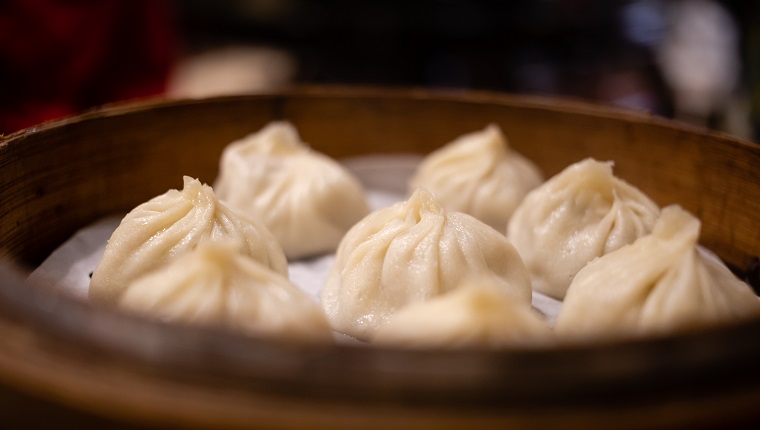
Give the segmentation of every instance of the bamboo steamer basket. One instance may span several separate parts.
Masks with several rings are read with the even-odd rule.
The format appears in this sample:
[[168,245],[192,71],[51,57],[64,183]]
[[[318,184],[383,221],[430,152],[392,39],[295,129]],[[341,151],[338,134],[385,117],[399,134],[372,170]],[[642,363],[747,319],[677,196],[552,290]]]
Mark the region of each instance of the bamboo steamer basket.
[[23,275],[78,229],[106,215],[127,212],[136,205],[181,184],[181,175],[191,175],[211,184],[216,176],[222,147],[276,119],[291,120],[311,146],[338,159],[367,154],[426,153],[464,133],[495,123],[501,126],[513,147],[536,162],[548,177],[584,157],[614,160],[616,174],[639,187],[662,206],[676,202],[703,220],[701,243],[718,254],[738,273],[756,277],[760,238],[760,146],[651,116],[573,102],[486,93],[360,88],[298,88],[273,94],[176,101],[154,100],[114,105],[0,137],[0,248],[5,261],[0,267],[0,426],[7,427],[138,428],[174,427],[197,428],[713,428],[760,424],[760,321],[755,320],[664,337],[537,350],[475,351],[406,351],[344,345],[316,347],[243,337],[229,332],[166,325],[98,308],[59,295],[49,286],[25,285]]

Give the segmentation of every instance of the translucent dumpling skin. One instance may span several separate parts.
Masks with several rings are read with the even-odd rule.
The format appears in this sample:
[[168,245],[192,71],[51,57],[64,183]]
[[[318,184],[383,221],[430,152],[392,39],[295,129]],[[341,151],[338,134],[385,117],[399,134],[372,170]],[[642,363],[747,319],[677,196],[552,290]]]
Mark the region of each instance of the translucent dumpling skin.
[[530,305],[531,291],[529,276],[517,252],[501,233],[467,214],[446,211],[431,193],[421,188],[405,202],[374,212],[362,220],[347,233],[339,246],[334,264],[322,293],[322,303],[334,330],[362,339],[367,339],[375,328],[383,324],[398,310],[411,303],[420,302],[456,288],[463,279],[476,275],[488,275],[496,277],[498,288]]
[[175,257],[193,249],[203,240],[228,241],[235,243],[239,251],[250,256],[270,268],[287,276],[287,262],[281,248],[271,233],[260,223],[221,204],[211,188],[190,177],[185,177],[183,190],[171,190],[138,206],[126,215],[109,240],[103,257],[93,273],[89,290],[89,297],[92,301],[109,304],[115,304],[124,290],[133,280],[159,267]]
[[392,316],[388,323],[378,328],[371,339],[374,344],[415,349],[455,349],[468,348],[495,349],[509,347],[533,347],[551,345],[553,337],[552,331],[544,318],[528,304],[509,295],[494,286],[490,279],[486,278],[465,281],[463,285],[452,291],[423,302],[411,304]]
[[300,138],[295,128],[287,122],[274,122],[259,131],[227,146],[222,155],[220,163],[220,174],[214,187],[220,199],[231,206],[260,220],[274,235],[283,248],[287,257],[291,260],[335,251],[340,240],[349,228],[370,212],[360,183],[339,163],[325,155],[310,149]]
[[142,314],[150,318],[176,323],[225,327],[251,335],[314,343],[332,343],[332,333],[322,310],[311,298],[291,283],[285,276],[270,269],[253,259],[238,252],[234,243],[206,241],[198,245],[196,249],[181,256],[157,270],[138,279],[129,285],[119,300],[119,306],[123,309]]
[[611,163],[587,159],[570,166],[528,194],[510,219],[507,230],[507,236],[519,252],[530,272],[534,289],[557,299],[562,299],[575,274],[590,261],[628,244],[650,232],[659,214],[659,207],[641,191],[613,175]]
[[556,332],[567,338],[589,339],[631,337],[669,333],[708,326],[713,324],[739,320],[760,314],[760,302],[750,287],[736,277],[718,260],[698,250],[697,245],[700,229],[700,221],[677,205],[664,208],[652,234],[643,237],[590,263],[579,272],[569,287],[556,324]]
[[480,131],[464,135],[428,155],[422,161],[410,182],[410,189],[425,188],[434,193],[446,208],[470,214],[496,229],[503,232],[511,215],[527,193],[543,182],[543,176],[536,165],[510,147],[499,126],[491,125]]

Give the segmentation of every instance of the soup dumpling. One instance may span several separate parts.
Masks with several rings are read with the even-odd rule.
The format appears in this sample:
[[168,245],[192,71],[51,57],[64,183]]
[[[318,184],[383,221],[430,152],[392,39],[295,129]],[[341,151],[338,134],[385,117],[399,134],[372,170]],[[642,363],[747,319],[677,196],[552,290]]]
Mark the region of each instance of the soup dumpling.
[[332,333],[322,310],[314,300],[295,286],[282,274],[274,271],[248,256],[240,253],[234,243],[206,241],[201,243],[193,250],[131,283],[119,300],[119,307],[158,320],[176,323],[225,327],[251,335],[316,343],[332,343]]
[[760,314],[760,301],[749,286],[740,280],[720,261],[697,248],[700,229],[700,221],[677,205],[664,208],[651,234],[640,238],[633,243],[592,261],[578,273],[569,288],[556,323],[557,333],[570,338],[594,339],[620,337],[638,337],[647,335],[668,333],[702,327],[712,324],[739,320]]
[[250,256],[270,268],[284,275],[288,273],[287,261],[281,248],[271,233],[260,223],[226,206],[218,201],[212,188],[195,179],[185,176],[183,190],[173,189],[136,207],[125,216],[108,241],[104,255],[92,275],[89,290],[89,300],[102,303],[115,304],[126,287],[138,277],[159,267],[175,257],[195,248],[203,240],[221,240],[235,243],[239,251]]
[[426,156],[418,167],[410,183],[410,188],[414,190],[421,187],[433,192],[447,209],[468,213],[500,231],[505,231],[508,220],[525,195],[543,182],[543,177],[537,166],[531,161],[510,147],[505,136],[497,125],[490,125],[483,130],[462,136]]
[[418,189],[407,201],[373,212],[358,223],[346,234],[339,247],[325,286],[321,294],[322,302],[332,327],[337,331],[362,339],[368,339],[375,328],[385,324],[392,314],[411,303],[421,302],[456,288],[464,279],[477,275],[494,275],[498,288],[529,305],[532,299],[529,276],[522,261],[514,248],[501,233],[467,214],[445,210],[435,196],[423,189]]
[[507,236],[519,252],[530,272],[534,289],[554,298],[561,300],[576,273],[590,261],[615,250],[650,232],[659,214],[659,208],[651,199],[638,189],[613,175],[612,163],[586,159],[568,167],[528,194],[517,209],[508,223]]
[[370,212],[362,185],[348,170],[331,158],[309,148],[300,138],[295,128],[288,122],[273,122],[258,132],[230,144],[224,149],[220,162],[220,173],[214,187],[220,199],[229,205],[260,220],[275,236],[290,260],[326,253],[334,252],[340,240],[349,228]]
[[550,345],[553,337],[552,331],[544,317],[527,303],[504,293],[494,286],[490,278],[479,278],[465,281],[462,286],[427,301],[411,304],[392,316],[388,323],[378,328],[371,339],[374,344],[417,349],[428,348],[456,349],[463,348],[483,348],[528,347]]

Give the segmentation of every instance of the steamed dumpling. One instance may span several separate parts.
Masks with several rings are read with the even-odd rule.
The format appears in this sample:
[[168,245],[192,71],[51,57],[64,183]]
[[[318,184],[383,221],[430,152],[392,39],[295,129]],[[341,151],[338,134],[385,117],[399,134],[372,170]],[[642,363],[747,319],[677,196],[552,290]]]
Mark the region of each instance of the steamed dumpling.
[[569,288],[556,323],[556,333],[575,338],[634,337],[672,332],[707,326],[711,324],[734,321],[760,314],[760,302],[750,287],[736,277],[718,260],[699,251],[697,245],[700,232],[700,221],[676,205],[664,208],[651,235],[645,236],[631,244],[591,262],[578,273]]
[[423,159],[410,183],[412,190],[422,187],[434,193],[447,209],[468,213],[502,232],[506,229],[507,222],[516,208],[528,192],[543,182],[543,177],[539,169],[528,159],[510,148],[500,128],[495,125],[491,125],[480,131],[464,135],[428,155]]
[[531,308],[530,304],[505,294],[493,285],[489,278],[480,278],[466,281],[454,290],[424,302],[410,304],[391,317],[388,323],[378,328],[373,335],[372,342],[376,344],[410,348],[442,348],[447,349],[470,348],[501,348],[513,346],[538,346],[550,344],[553,337],[551,329],[541,314]]
[[528,194],[510,219],[507,230],[507,236],[519,252],[530,272],[534,289],[557,299],[562,299],[575,274],[591,260],[615,250],[650,232],[659,214],[659,207],[641,191],[613,175],[611,162],[600,162],[590,158],[570,166]]
[[396,311],[409,304],[424,301],[457,287],[466,278],[479,274],[496,276],[498,288],[529,305],[531,301],[531,290],[529,276],[517,252],[501,233],[467,214],[446,211],[431,193],[420,188],[406,201],[374,212],[362,220],[349,231],[341,242],[322,294],[322,302],[332,327],[337,331],[362,339],[368,338],[374,329],[384,324]]
[[274,122],[259,131],[227,146],[223,152],[220,163],[220,175],[215,185],[215,189],[220,199],[231,206],[259,219],[274,235],[283,248],[288,259],[295,259],[334,251],[342,237],[350,227],[369,213],[364,192],[359,182],[342,166],[334,160],[311,149],[301,141],[296,129],[288,122]]
[[281,274],[287,275],[287,263],[283,251],[270,232],[260,223],[221,204],[217,199],[211,187],[202,184],[196,179],[184,176],[184,187],[181,191],[171,190],[138,206],[125,216],[109,240],[103,257],[93,273],[89,290],[89,298],[94,301],[115,304],[127,286],[138,277],[161,266],[171,259],[196,247],[203,240],[220,241],[233,241],[241,252],[248,255]]
[[252,335],[310,342],[332,342],[332,333],[322,310],[316,302],[290,282],[285,276],[272,270],[246,255],[241,254],[234,243],[208,241],[198,245],[196,249],[181,256],[153,272],[139,278],[128,286],[119,300],[119,307],[162,321],[196,325],[207,325],[231,328]]

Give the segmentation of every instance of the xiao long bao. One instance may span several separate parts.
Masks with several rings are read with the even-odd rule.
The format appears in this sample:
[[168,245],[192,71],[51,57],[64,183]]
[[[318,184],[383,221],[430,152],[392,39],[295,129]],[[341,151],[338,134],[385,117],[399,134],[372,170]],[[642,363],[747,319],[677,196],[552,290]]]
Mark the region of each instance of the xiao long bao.
[[177,256],[192,250],[202,241],[230,241],[236,245],[238,250],[285,276],[288,272],[287,261],[281,248],[271,233],[260,223],[221,204],[211,188],[197,180],[186,176],[184,180],[184,187],[181,191],[173,189],[136,207],[125,216],[108,241],[103,258],[94,270],[89,289],[89,297],[91,301],[109,304],[115,304],[129,284],[138,277],[159,267]]
[[203,325],[229,328],[249,335],[312,343],[332,343],[332,333],[322,310],[309,296],[291,283],[285,276],[270,269],[246,255],[241,254],[232,242],[208,242],[202,243],[194,250],[181,256],[151,273],[139,278],[127,287],[119,302],[121,308],[163,321],[194,325]]
[[366,341],[375,329],[385,324],[394,313],[412,303],[421,302],[456,288],[465,279],[475,275],[486,275],[496,277],[496,288],[529,306],[531,302],[531,289],[529,276],[521,259],[504,235],[471,216],[463,213],[445,210],[435,196],[423,189],[418,189],[407,201],[373,212],[358,223],[349,231],[341,242],[321,297],[329,320],[334,330]]
[[483,130],[464,135],[426,156],[419,166],[410,182],[410,189],[425,188],[434,193],[447,209],[468,213],[501,232],[505,230],[509,218],[527,193],[538,186],[543,182],[543,176],[536,165],[510,147],[505,136],[497,125],[490,125]]
[[506,294],[495,285],[491,277],[478,277],[466,280],[457,288],[427,301],[411,304],[392,316],[388,323],[378,328],[372,337],[373,344],[416,349],[438,348],[443,349],[477,348],[494,349],[512,347],[535,347],[553,345],[553,333],[546,320],[531,305]]
[[638,189],[613,175],[612,163],[586,159],[568,167],[528,194],[510,219],[507,230],[507,237],[517,249],[528,268],[534,289],[557,299],[561,300],[576,273],[590,261],[630,243],[642,236],[650,233],[659,214],[659,208],[652,200]]
[[697,248],[700,231],[700,221],[677,205],[664,208],[651,234],[640,238],[631,244],[592,261],[578,273],[569,288],[556,324],[557,334],[570,339],[601,339],[664,334],[738,320],[760,315],[760,301],[748,285],[741,281],[715,257],[709,256]]
[[360,183],[342,165],[325,155],[310,149],[300,138],[295,128],[288,122],[273,122],[258,132],[230,144],[224,149],[220,163],[220,173],[215,184],[215,191],[221,200],[232,207],[259,219],[274,235],[283,248],[288,259],[292,260],[324,253],[334,252],[340,240],[349,228],[370,212]]

